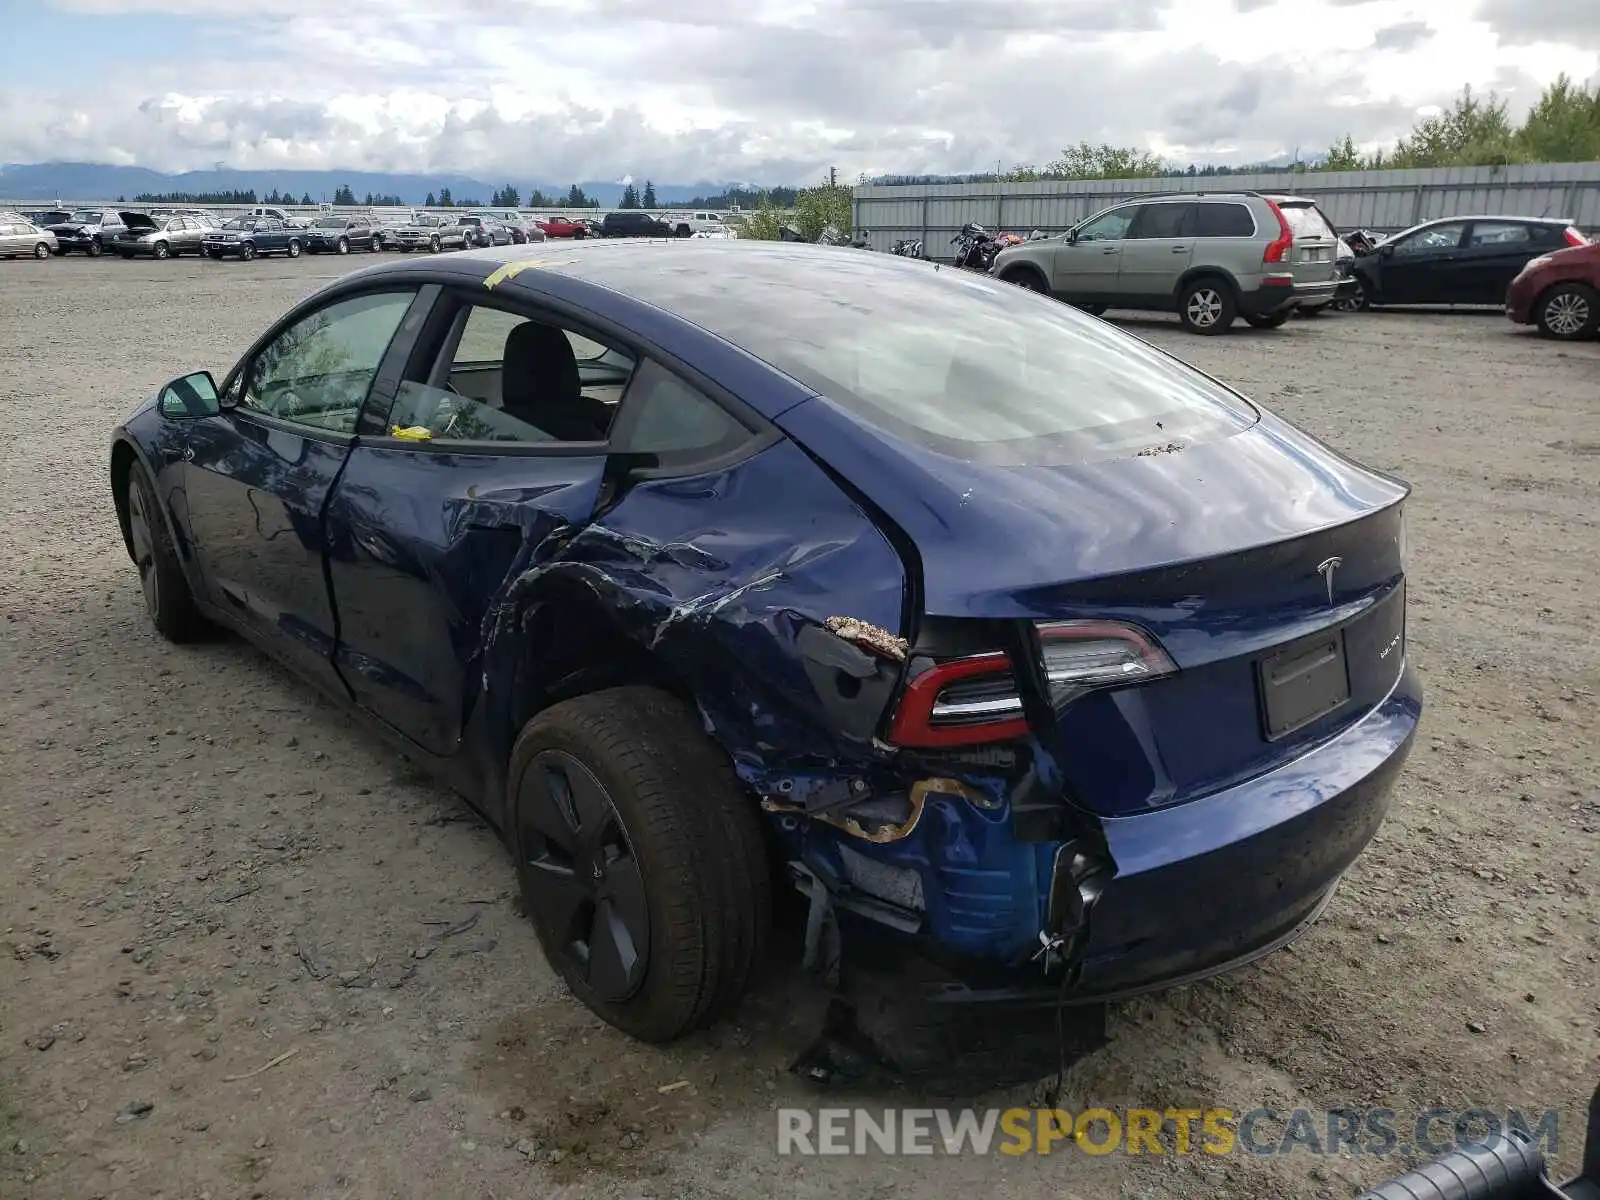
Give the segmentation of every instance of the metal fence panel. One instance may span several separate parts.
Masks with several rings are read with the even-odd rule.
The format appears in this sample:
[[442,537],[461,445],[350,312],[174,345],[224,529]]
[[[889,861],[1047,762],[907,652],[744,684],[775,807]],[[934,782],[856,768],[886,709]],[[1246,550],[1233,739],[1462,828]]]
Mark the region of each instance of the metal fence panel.
[[853,193],[854,224],[875,249],[886,250],[901,237],[922,239],[930,256],[945,257],[951,239],[968,220],[1025,234],[1031,230],[1063,231],[1101,209],[1131,197],[1167,192],[1234,191],[1288,192],[1316,200],[1336,226],[1394,232],[1424,220],[1459,215],[1491,214],[1568,217],[1590,232],[1600,232],[1600,162],[1385,171],[1287,173],[1153,179],[857,186]]

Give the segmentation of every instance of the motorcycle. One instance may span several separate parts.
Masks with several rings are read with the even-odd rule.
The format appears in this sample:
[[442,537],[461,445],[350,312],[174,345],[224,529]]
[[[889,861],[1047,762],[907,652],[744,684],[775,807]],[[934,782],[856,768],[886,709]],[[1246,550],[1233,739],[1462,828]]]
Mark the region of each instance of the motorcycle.
[[989,271],[996,255],[1002,247],[998,243],[997,236],[981,225],[968,221],[952,241],[952,245],[956,247],[955,266],[984,273]]
[[891,248],[891,254],[919,259],[925,258],[923,241],[917,239],[899,239],[894,242]]

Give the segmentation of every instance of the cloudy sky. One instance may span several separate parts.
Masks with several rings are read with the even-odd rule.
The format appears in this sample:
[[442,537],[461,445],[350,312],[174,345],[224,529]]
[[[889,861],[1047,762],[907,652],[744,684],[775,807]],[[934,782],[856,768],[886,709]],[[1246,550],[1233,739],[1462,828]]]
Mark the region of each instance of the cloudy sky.
[[214,166],[446,171],[551,182],[647,177],[660,181],[809,182],[833,164],[849,179],[861,172],[962,171],[1045,161],[1078,139],[1145,145],[1180,162],[1251,162],[1302,148],[1319,151],[1348,130],[1361,143],[1389,141],[1466,83],[1499,91],[1523,109],[1557,73],[1600,79],[1600,0],[513,0],[0,0],[0,163],[76,159],[180,170]]

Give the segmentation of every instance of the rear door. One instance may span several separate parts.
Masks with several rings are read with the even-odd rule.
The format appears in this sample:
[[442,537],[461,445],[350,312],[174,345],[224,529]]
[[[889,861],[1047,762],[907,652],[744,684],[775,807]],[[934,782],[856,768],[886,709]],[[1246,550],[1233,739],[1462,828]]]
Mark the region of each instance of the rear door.
[[[328,509],[329,576],[340,619],[338,665],[360,705],[435,755],[452,754],[463,733],[484,667],[480,653],[491,605],[514,568],[558,532],[586,522],[597,505],[605,475],[610,429],[637,360],[626,352],[523,300],[480,300],[482,289],[444,294],[436,305],[390,405],[375,395]],[[580,437],[570,418],[576,409],[596,417]]]
[[1052,291],[1065,298],[1091,303],[1108,303],[1116,299],[1117,283],[1121,256],[1128,233],[1139,213],[1141,204],[1128,204],[1098,214],[1077,228],[1075,238],[1063,239],[1053,255]]
[[223,384],[224,411],[189,424],[184,475],[191,530],[209,597],[255,638],[297,670],[330,687],[340,687],[333,663],[336,621],[325,579],[324,505],[354,443],[358,413],[379,376],[390,345],[417,301],[416,287],[405,286],[334,298],[295,316],[249,354]]
[[1195,243],[1196,204],[1186,201],[1145,202],[1122,244],[1116,290],[1122,301],[1143,308],[1157,308],[1169,305],[1174,301],[1178,282],[1191,260]]
[[[1539,236],[1547,227],[1513,220],[1473,221],[1467,228],[1455,273],[1461,303],[1504,304],[1509,284],[1531,258],[1549,251],[1552,247]],[[1561,244],[1559,232],[1551,225],[1556,244]]]

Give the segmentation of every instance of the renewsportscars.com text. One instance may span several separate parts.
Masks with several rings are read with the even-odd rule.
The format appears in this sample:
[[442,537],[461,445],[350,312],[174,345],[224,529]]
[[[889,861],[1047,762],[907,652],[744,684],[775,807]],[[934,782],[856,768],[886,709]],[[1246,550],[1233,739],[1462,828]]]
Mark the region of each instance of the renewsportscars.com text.
[[1226,1108],[1090,1108],[1075,1113],[1060,1108],[946,1109],[785,1108],[777,1110],[777,1150],[780,1155],[1019,1155],[1076,1152],[1091,1154],[1336,1155],[1442,1154],[1453,1149],[1483,1145],[1514,1132],[1553,1155],[1558,1147],[1558,1112],[1549,1110],[1528,1114],[1516,1109],[1424,1109],[1410,1116],[1387,1108],[1319,1110],[1258,1108],[1242,1111]]

